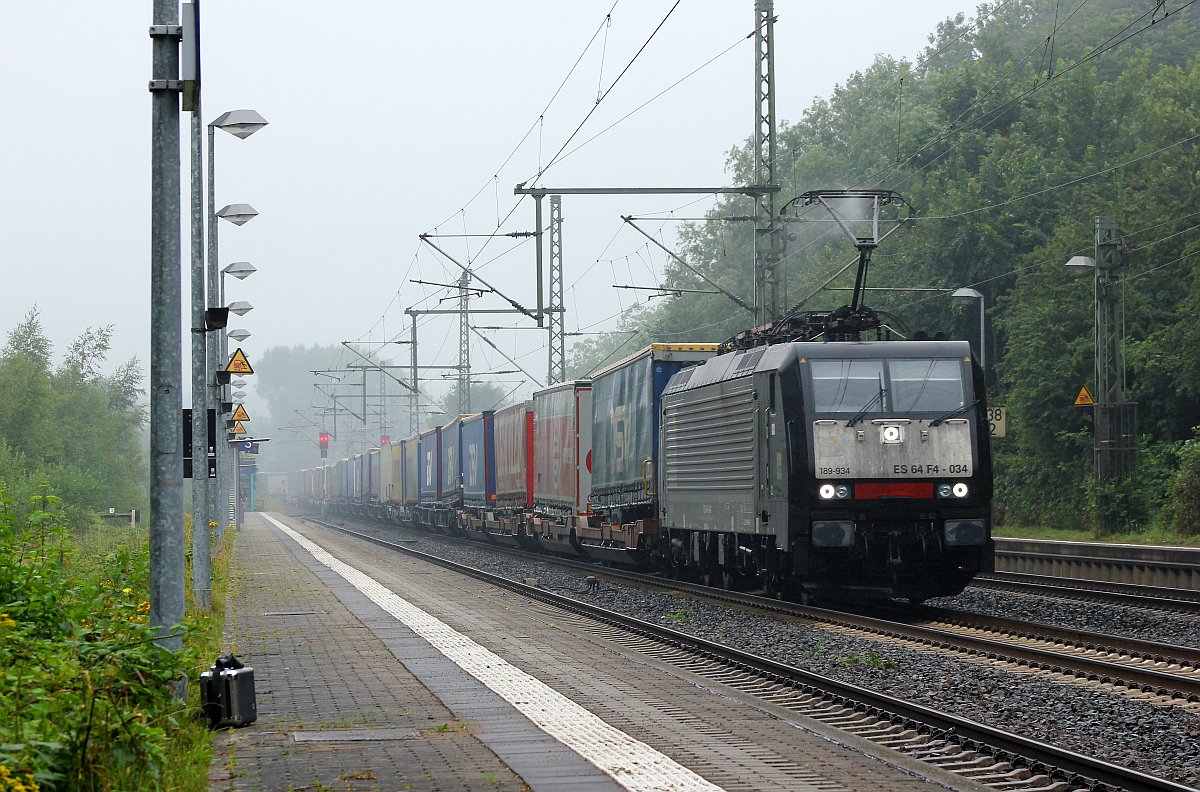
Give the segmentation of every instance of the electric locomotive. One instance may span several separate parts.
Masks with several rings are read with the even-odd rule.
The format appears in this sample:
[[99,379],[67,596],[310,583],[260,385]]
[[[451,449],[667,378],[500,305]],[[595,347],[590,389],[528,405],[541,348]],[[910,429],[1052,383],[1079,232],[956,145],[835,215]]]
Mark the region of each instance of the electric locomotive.
[[981,372],[965,342],[788,342],[727,353],[676,374],[663,392],[659,489],[660,555],[668,566],[725,586],[753,586],[796,597],[904,597],[912,601],[958,593],[976,573],[992,569],[993,548],[990,533],[991,461]]

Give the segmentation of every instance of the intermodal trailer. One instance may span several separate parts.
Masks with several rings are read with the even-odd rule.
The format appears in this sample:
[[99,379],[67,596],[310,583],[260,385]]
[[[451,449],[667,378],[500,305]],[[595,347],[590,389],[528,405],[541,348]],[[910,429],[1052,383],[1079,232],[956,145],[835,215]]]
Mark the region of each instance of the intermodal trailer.
[[399,496],[399,502],[406,507],[411,507],[416,505],[419,499],[419,437],[413,437],[401,441],[401,469],[400,476],[401,488]]
[[604,523],[619,525],[654,518],[655,482],[659,465],[659,400],[671,377],[683,369],[715,356],[717,345],[710,343],[674,344],[654,344],[599,372],[592,378],[592,507]]
[[363,476],[364,476],[363,501],[368,502],[380,502],[381,498],[382,475],[381,477],[382,456],[380,448],[374,447],[369,449],[365,455]]
[[440,455],[441,494],[439,500],[448,507],[456,507],[462,504],[463,489],[461,428],[465,416],[458,416],[441,428]]
[[464,506],[491,509],[496,505],[495,414],[492,410],[462,418],[460,435],[461,447],[462,497]]
[[592,386],[588,379],[561,384],[535,393],[533,397],[534,423],[534,510],[539,513],[563,518],[568,528],[589,511],[588,497],[591,487],[590,464]]
[[403,486],[403,442],[389,442],[383,448],[388,457],[386,464],[386,473],[384,481],[385,501],[389,506],[388,515],[393,517],[396,513],[396,507],[402,502]]
[[418,502],[423,506],[433,505],[441,501],[442,493],[441,470],[441,427],[435,427],[420,434],[418,440]]
[[534,425],[533,401],[526,401],[495,412],[496,506],[501,509],[518,511],[532,509],[534,469],[533,465]]

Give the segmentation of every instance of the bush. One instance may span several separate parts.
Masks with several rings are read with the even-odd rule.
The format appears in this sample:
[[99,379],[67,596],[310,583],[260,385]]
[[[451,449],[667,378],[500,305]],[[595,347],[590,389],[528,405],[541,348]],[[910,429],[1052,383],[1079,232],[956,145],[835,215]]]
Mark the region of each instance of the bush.
[[11,503],[0,486],[0,769],[13,789],[30,777],[41,790],[144,789],[159,787],[171,742],[180,728],[181,704],[173,698],[171,683],[185,676],[184,658],[159,647],[149,622],[147,533],[122,529],[108,553],[79,552],[57,513],[57,500],[44,484],[31,511],[18,524]]
[[1183,536],[1194,536],[1200,534],[1200,426],[1193,430],[1196,436],[1181,445],[1178,455],[1179,462],[1178,469],[1168,482],[1169,499],[1163,511],[1164,520],[1170,530]]

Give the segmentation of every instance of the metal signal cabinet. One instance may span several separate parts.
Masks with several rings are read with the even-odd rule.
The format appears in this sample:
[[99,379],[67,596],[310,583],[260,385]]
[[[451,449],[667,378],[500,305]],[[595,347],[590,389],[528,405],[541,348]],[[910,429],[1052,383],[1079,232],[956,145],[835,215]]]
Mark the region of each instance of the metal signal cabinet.
[[717,345],[709,343],[654,344],[599,372],[592,379],[592,508],[605,522],[619,524],[654,518],[655,482],[658,474],[659,434],[659,400],[671,377],[683,369],[715,356]]
[[588,379],[560,384],[533,394],[534,434],[534,466],[533,501],[534,510],[550,515],[571,517],[588,514],[591,483],[592,386]]
[[496,505],[495,413],[491,410],[462,418],[460,426],[462,489],[463,505],[490,508]]
[[521,510],[531,509],[533,505],[533,473],[534,417],[532,400],[521,403],[496,411],[494,421],[495,433],[496,505],[500,508],[507,508]]

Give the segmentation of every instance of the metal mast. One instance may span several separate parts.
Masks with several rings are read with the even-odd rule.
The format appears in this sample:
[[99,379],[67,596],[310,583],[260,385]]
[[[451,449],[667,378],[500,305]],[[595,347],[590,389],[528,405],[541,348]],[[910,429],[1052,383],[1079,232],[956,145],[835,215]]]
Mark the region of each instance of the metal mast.
[[458,381],[458,411],[460,415],[470,413],[470,362],[469,295],[470,273],[464,268],[459,280],[460,300],[459,374]]
[[776,177],[777,148],[774,85],[773,28],[774,21],[773,0],[755,0],[755,71],[756,93],[755,117],[754,184],[765,189],[755,195],[755,236],[754,240],[755,262],[755,291],[754,296],[756,325],[764,325],[780,318],[786,294],[786,281],[781,270],[782,242],[775,206],[775,194],[779,188]]
[[1098,216],[1095,221],[1095,279],[1096,357],[1095,361],[1096,401],[1093,408],[1095,425],[1095,464],[1100,488],[1097,495],[1099,525],[1102,532],[1117,531],[1123,522],[1117,509],[1118,495],[1110,489],[1119,481],[1134,473],[1137,467],[1137,404],[1126,399],[1123,311],[1124,272],[1127,264],[1125,245],[1111,216]]
[[552,385],[566,380],[565,345],[565,315],[564,311],[561,195],[550,195],[550,216],[549,325],[549,335],[548,384]]

